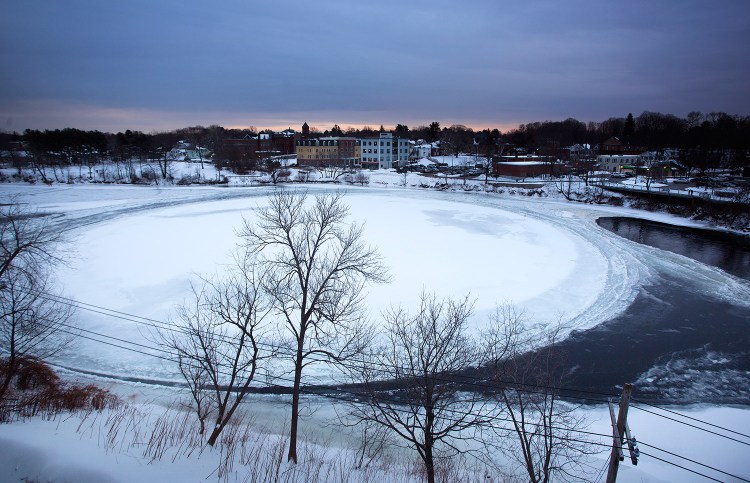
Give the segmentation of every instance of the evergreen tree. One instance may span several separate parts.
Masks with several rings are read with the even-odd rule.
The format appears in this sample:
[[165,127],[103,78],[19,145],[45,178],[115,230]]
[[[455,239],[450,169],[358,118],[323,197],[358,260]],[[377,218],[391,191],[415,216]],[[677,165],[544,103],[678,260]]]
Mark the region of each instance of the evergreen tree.
[[635,122],[632,113],[628,113],[624,126],[623,133],[624,140],[629,142],[635,133]]
[[436,121],[431,123],[430,123],[428,132],[429,140],[430,142],[435,141],[439,138],[440,134],[440,123]]

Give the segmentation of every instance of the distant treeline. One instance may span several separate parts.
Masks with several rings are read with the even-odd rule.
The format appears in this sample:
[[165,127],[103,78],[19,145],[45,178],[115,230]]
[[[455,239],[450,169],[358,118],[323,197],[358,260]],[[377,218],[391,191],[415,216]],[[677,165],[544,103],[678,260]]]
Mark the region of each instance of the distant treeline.
[[611,137],[618,137],[625,145],[638,146],[651,150],[656,150],[668,148],[687,149],[700,147],[708,150],[719,149],[750,150],[750,116],[743,117],[719,112],[704,114],[692,111],[685,119],[672,115],[646,111],[635,117],[631,114],[621,118],[610,118],[602,122],[594,122],[584,123],[575,119],[567,119],[563,121],[549,121],[529,123],[508,132],[505,137],[508,142],[520,146],[547,147],[553,145],[567,146],[578,143],[597,144]]
[[[414,140],[440,141],[444,152],[449,153],[467,152],[490,155],[505,151],[512,147],[551,154],[562,148],[577,144],[594,146],[611,137],[618,137],[623,144],[649,150],[661,150],[672,148],[679,150],[682,161],[689,165],[725,163],[744,166],[750,146],[750,115],[745,117],[718,112],[707,113],[693,112],[682,118],[673,115],[646,111],[637,116],[613,117],[601,122],[583,122],[571,118],[561,121],[532,122],[503,133],[496,129],[477,131],[462,125],[443,127],[437,122],[411,129],[399,123],[392,132],[396,135]],[[27,130],[22,133],[0,133],[0,151],[6,153],[22,145],[33,154],[48,156],[52,153],[68,159],[78,156],[108,157],[121,159],[134,157],[155,158],[172,148],[180,140],[208,148],[214,155],[214,159],[229,160],[242,154],[233,149],[226,139],[238,139],[264,132],[253,129],[228,129],[215,125],[207,127],[197,126],[167,132],[149,133],[128,130],[114,134],[68,128],[60,130]],[[384,128],[374,129],[370,127],[342,129],[337,125],[324,132],[312,127],[310,136],[333,136],[376,137]]]

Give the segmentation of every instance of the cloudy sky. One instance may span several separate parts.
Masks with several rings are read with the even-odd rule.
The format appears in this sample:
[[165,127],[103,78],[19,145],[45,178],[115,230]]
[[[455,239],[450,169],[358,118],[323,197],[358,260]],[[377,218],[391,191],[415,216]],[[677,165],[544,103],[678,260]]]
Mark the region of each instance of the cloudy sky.
[[4,0],[0,22],[0,129],[11,131],[73,127],[104,130],[165,130],[194,125],[297,127],[305,121],[316,127],[407,124],[412,127],[430,122],[507,129],[524,122],[572,117],[586,122],[650,110],[685,116],[691,110],[750,115],[750,0],[671,0],[471,1],[288,1],[280,2],[169,0]]

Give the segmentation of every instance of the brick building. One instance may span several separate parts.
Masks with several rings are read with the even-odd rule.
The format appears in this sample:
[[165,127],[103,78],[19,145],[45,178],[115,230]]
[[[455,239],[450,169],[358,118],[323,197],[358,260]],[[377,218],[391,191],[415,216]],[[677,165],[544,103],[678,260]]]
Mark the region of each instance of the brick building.
[[504,176],[518,178],[537,177],[545,175],[560,174],[563,170],[563,164],[551,158],[533,155],[528,155],[524,156],[493,156],[492,167],[493,176]]
[[359,142],[356,138],[348,137],[323,137],[314,139],[300,139],[296,141],[296,145],[297,161],[300,166],[311,166],[315,167],[336,166],[353,167],[359,165],[360,155],[359,146]]

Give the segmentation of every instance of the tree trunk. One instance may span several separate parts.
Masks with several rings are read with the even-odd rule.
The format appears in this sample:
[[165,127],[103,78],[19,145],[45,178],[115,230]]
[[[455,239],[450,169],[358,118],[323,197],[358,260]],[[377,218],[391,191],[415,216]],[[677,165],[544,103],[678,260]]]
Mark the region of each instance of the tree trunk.
[[34,167],[36,170],[41,176],[44,183],[48,183],[48,179],[46,175],[46,171],[44,167],[45,166],[42,166],[40,162],[38,162],[34,161]]
[[13,346],[13,336],[11,339],[11,344],[10,355],[8,359],[6,373],[1,387],[0,388],[0,401],[3,399],[14,375],[17,369],[16,364],[15,350]]
[[10,384],[13,374],[13,372],[9,366],[2,385],[0,388],[0,400],[1,402]]
[[435,473],[433,453],[433,442],[431,441],[431,437],[427,437],[425,448],[425,467],[427,475],[427,479],[428,483],[435,483]]
[[298,462],[297,453],[297,436],[298,424],[299,404],[301,380],[303,344],[304,338],[299,337],[295,365],[295,371],[292,401],[290,429],[290,439],[288,457],[288,461],[292,462],[296,464]]
[[[435,483],[435,473],[433,453],[434,440],[433,435],[435,415],[432,403],[428,403],[426,406],[426,421],[424,433],[425,441],[425,455],[424,459],[428,483]],[[430,389],[429,394],[429,398],[432,399],[432,392]]]
[[253,376],[250,376],[245,385],[241,388],[240,393],[234,401],[232,405],[226,413],[222,410],[220,410],[220,415],[217,421],[217,423],[208,441],[209,445],[213,446],[218,438],[219,435],[232,417],[242,400],[243,396],[254,376],[254,369],[253,371]]
[[225,403],[219,398],[219,402],[218,413],[215,422],[214,428],[209,438],[208,444],[213,447],[223,427],[222,421],[224,420]]
[[208,444],[213,447],[215,444],[217,439],[223,428],[223,424],[219,424],[214,427],[214,428],[208,440]]

